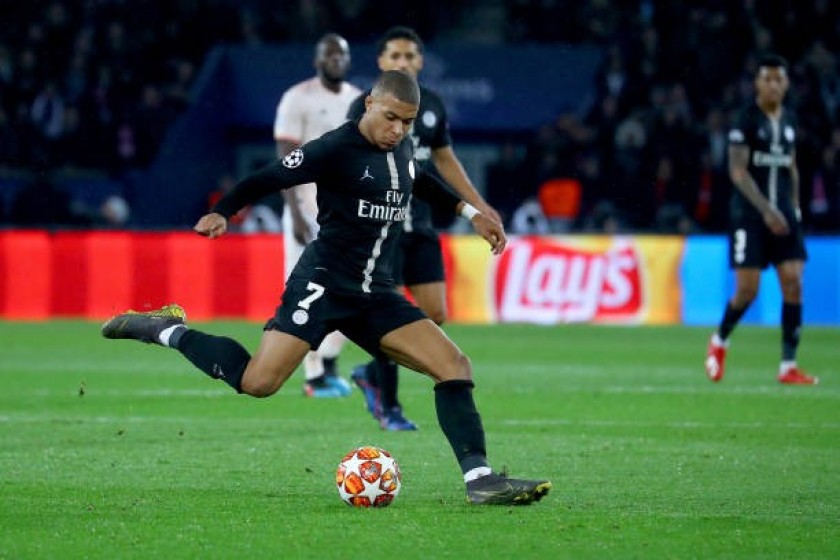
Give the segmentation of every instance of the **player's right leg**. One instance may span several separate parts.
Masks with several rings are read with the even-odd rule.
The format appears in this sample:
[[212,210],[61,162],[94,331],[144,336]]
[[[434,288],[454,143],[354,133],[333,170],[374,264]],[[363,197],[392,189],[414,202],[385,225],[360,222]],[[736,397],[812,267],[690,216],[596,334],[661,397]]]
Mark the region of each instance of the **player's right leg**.
[[[318,348],[308,353],[303,361],[304,381],[302,388],[303,396],[317,398],[336,398],[348,396],[351,392],[351,386],[348,381],[338,376],[335,370],[335,361],[342,346],[344,337],[339,333],[330,333]],[[303,253],[306,246],[298,241],[295,236],[293,220],[286,211],[283,218],[284,246],[284,258],[285,276],[287,280]],[[318,227],[315,218],[318,209],[314,206],[314,200],[304,203],[301,209],[306,210],[304,218],[315,233]],[[310,216],[309,212],[316,212]]]
[[761,270],[767,259],[763,245],[761,230],[764,226],[760,224],[756,227],[751,224],[742,224],[746,227],[736,227],[730,232],[729,247],[729,266],[735,269],[736,285],[735,293],[727,303],[717,329],[712,335],[708,344],[704,364],[707,377],[714,382],[722,381],[725,371],[725,362],[729,337],[758,293]]
[[309,343],[293,335],[275,330],[265,330],[258,348],[249,361],[242,377],[241,386],[242,392],[257,397],[265,397],[274,394],[293,373],[310,349]]
[[708,344],[705,365],[706,372],[709,379],[714,382],[722,381],[725,371],[725,361],[729,337],[757,294],[760,278],[760,268],[738,268],[736,272],[736,290],[734,295],[727,304],[722,318],[717,329],[713,334]]
[[154,343],[161,344],[158,338],[161,332],[166,329],[184,324],[186,319],[186,312],[178,304],[170,304],[157,309],[144,312],[129,310],[110,319],[102,325],[101,331],[103,336],[110,339],[132,339],[147,343]]
[[187,327],[185,323],[186,314],[180,306],[173,304],[147,312],[130,311],[113,317],[102,326],[102,336],[112,339],[130,339],[171,347],[177,350],[209,377],[222,380],[239,392],[259,397],[272,395],[294,371],[310,347],[307,342],[288,334],[275,331],[265,331],[259,348],[253,357],[236,341],[230,338],[211,335]]

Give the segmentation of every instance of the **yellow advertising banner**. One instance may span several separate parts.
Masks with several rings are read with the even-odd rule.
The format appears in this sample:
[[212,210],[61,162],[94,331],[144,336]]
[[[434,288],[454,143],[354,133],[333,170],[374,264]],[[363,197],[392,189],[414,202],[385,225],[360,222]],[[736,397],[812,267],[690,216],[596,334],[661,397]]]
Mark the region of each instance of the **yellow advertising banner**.
[[684,246],[683,238],[676,236],[544,236],[512,237],[505,252],[494,258],[483,240],[474,236],[448,236],[445,241],[450,317],[452,321],[468,323],[519,322],[543,324],[582,322],[626,324],[674,324],[680,322],[681,286],[679,272]]

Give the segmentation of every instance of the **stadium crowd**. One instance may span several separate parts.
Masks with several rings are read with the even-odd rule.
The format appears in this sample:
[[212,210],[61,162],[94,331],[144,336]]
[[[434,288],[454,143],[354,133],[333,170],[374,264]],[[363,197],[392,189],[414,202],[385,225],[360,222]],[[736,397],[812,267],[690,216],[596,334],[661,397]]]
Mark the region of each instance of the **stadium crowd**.
[[[527,143],[515,138],[502,146],[500,159],[487,169],[486,193],[511,225],[517,210],[536,200],[545,209],[540,189],[547,184],[573,186],[553,196],[571,197],[557,205],[564,231],[716,232],[724,229],[730,184],[726,172],[726,131],[736,111],[753,98],[752,80],[758,55],[773,50],[790,61],[791,90],[788,98],[799,119],[797,156],[802,178],[802,208],[808,232],[840,231],[840,76],[836,52],[840,52],[840,7],[829,0],[771,2],[710,0],[509,0],[461,2],[458,8],[431,2],[324,1],[300,0],[293,2],[213,0],[55,0],[18,4],[0,20],[0,181],[23,177],[33,183],[14,199],[0,198],[0,222],[10,224],[46,223],[120,225],[129,211],[119,199],[108,208],[85,209],[58,195],[49,178],[79,175],[106,176],[116,181],[150,164],[169,126],[190,102],[190,87],[204,56],[215,42],[256,44],[315,40],[326,30],[338,31],[351,41],[372,41],[390,24],[410,24],[429,42],[467,40],[514,44],[534,42],[600,45],[604,53],[589,106],[568,108],[534,132]],[[32,201],[43,201],[45,191],[59,208],[49,209]]]
[[[574,217],[573,228],[586,230],[687,232],[725,230],[731,184],[727,175],[726,132],[739,109],[754,99],[753,80],[759,55],[773,51],[788,58],[791,87],[787,100],[799,119],[797,158],[802,180],[801,204],[806,228],[811,232],[840,230],[840,79],[837,56],[840,39],[840,6],[828,0],[797,2],[638,0],[634,1],[590,0],[586,2],[508,0],[507,41],[539,41],[588,42],[602,45],[605,55],[596,77],[596,97],[585,111],[573,107],[537,131],[528,148],[524,169],[536,170],[529,182],[531,197],[550,179],[572,178],[581,185],[580,206]],[[517,166],[514,158],[498,164],[504,170]]]

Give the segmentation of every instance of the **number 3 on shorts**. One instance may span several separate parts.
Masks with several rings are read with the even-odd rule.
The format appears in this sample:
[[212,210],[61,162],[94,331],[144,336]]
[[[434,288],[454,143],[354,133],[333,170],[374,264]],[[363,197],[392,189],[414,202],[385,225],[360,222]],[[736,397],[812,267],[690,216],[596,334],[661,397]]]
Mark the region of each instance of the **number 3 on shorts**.
[[309,282],[306,288],[313,293],[312,294],[303,299],[298,303],[298,307],[302,308],[308,311],[312,303],[323,295],[326,289],[321,285],[313,282]]
[[747,235],[745,229],[738,229],[734,231],[734,243],[733,247],[734,251],[734,260],[736,263],[740,263],[744,261],[746,256]]

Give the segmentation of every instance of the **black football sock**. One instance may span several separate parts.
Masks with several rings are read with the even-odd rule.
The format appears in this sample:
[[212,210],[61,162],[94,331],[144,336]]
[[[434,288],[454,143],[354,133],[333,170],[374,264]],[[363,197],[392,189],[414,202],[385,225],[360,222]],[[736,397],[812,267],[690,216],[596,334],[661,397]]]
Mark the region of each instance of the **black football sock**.
[[782,325],[782,361],[795,361],[797,350],[800,340],[800,334],[802,322],[802,304],[788,303],[784,302],[782,308],[782,315],[781,319]]
[[221,379],[241,394],[241,380],[250,358],[248,351],[237,342],[230,338],[211,335],[191,329],[178,329],[179,336],[170,338],[170,346],[176,349],[205,374],[215,379]]
[[472,381],[466,380],[452,380],[438,383],[435,387],[435,403],[439,425],[447,438],[455,454],[463,474],[477,467],[487,467],[485,435],[480,415],[476,409],[472,393],[474,385]]
[[322,360],[324,371],[324,375],[329,376],[337,376],[337,357],[332,358],[322,358]]
[[727,303],[723,317],[719,325],[717,333],[722,340],[726,340],[735,328],[746,311],[750,307],[748,305],[740,309],[733,308],[731,303]]
[[376,358],[378,373],[380,396],[383,410],[388,410],[392,408],[400,406],[397,394],[398,392],[398,366],[396,362],[383,354],[378,354]]

